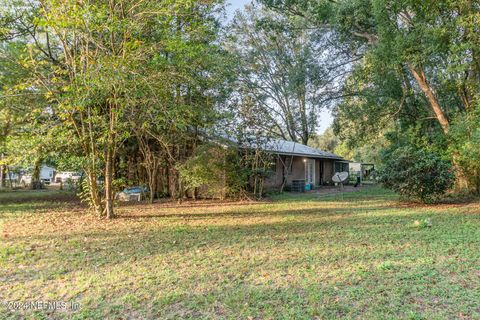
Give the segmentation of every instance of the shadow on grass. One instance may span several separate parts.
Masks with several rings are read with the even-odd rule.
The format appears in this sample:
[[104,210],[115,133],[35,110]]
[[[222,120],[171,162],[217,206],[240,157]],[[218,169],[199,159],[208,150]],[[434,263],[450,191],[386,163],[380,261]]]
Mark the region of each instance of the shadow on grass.
[[158,199],[153,203],[149,203],[145,201],[139,202],[119,202],[118,206],[122,208],[127,207],[125,208],[131,207],[146,206],[158,208],[198,208],[221,207],[234,207],[250,205],[263,205],[268,204],[273,202],[268,199],[265,199],[257,201],[227,201],[217,200],[201,199],[197,200],[189,199],[184,199],[180,201],[168,199]]
[[82,212],[86,213],[85,209],[86,207],[80,202],[53,202],[43,201],[41,202],[10,203],[8,204],[0,204],[0,219],[8,217],[19,217],[27,215],[37,214],[48,213],[52,211],[59,211],[78,212]]
[[24,190],[20,191],[8,191],[0,193],[0,205],[10,204],[15,203],[28,203],[41,201],[58,202],[79,202],[78,197],[74,193],[65,191],[51,190],[29,190],[27,191]]
[[[116,219],[136,220],[134,219],[156,219],[160,218],[167,219],[204,220],[227,218],[236,218],[240,219],[245,218],[278,217],[289,216],[297,216],[316,215],[326,217],[338,215],[360,213],[387,210],[395,208],[391,206],[362,206],[358,205],[354,207],[344,209],[340,209],[332,207],[324,208],[320,206],[313,208],[297,208],[281,209],[273,208],[269,210],[256,209],[255,207],[246,209],[243,211],[221,212],[222,211],[208,212],[186,213],[172,213],[167,211],[160,213],[145,214],[127,213],[121,212]],[[163,210],[163,207],[158,208]]]

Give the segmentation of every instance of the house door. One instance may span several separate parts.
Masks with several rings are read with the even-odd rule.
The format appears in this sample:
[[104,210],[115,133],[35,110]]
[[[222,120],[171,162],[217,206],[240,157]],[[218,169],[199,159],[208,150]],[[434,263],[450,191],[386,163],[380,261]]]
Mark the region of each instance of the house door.
[[307,159],[307,160],[305,163],[306,166],[305,171],[305,176],[306,184],[310,184],[315,185],[315,159]]

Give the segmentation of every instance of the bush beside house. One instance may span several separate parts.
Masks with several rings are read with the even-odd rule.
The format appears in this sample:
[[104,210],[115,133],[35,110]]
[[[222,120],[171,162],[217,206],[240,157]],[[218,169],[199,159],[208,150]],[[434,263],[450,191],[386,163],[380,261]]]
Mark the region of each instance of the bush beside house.
[[452,171],[452,167],[450,163],[441,159],[438,155],[431,153],[421,149],[418,150],[410,146],[397,148],[390,152],[384,154],[383,165],[378,172],[379,180],[385,187],[394,191],[407,198],[427,202],[433,201],[445,193],[454,183],[454,175]]

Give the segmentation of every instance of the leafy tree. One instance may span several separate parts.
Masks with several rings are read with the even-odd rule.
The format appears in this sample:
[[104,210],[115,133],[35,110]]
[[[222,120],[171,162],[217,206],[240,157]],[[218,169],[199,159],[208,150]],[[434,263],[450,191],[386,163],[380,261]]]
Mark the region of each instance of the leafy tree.
[[[46,141],[35,139],[34,135],[39,132],[44,132],[36,118],[50,117],[41,111],[37,106],[44,102],[39,95],[25,84],[25,82],[29,75],[22,66],[23,60],[26,56],[25,52],[26,44],[24,40],[16,40],[18,41],[0,42],[0,188],[5,187],[6,173],[8,167],[22,165],[25,167],[35,167],[39,168],[39,163],[45,154]],[[38,175],[34,175],[34,179],[38,180]]]
[[[360,143],[372,143],[376,132],[384,130],[397,130],[401,132],[413,127],[418,129],[419,137],[429,136],[431,145],[438,142],[441,147],[446,141],[453,142],[448,137],[452,122],[459,114],[468,114],[474,111],[479,95],[480,64],[478,49],[479,41],[478,24],[479,2],[469,0],[432,0],[422,1],[408,0],[396,1],[390,0],[300,1],[264,0],[268,5],[293,15],[305,17],[315,26],[332,30],[344,44],[348,45],[349,50],[364,57],[354,65],[354,71],[345,84],[344,99],[335,110],[336,118],[335,131],[341,138]],[[451,154],[457,175],[462,171],[456,150]],[[460,173],[457,177],[457,184],[462,187],[468,186]],[[452,151],[459,149],[453,146]]]
[[227,48],[231,50],[237,59],[237,67],[235,71],[238,76],[237,83],[238,98],[241,102],[240,112],[254,114],[257,120],[255,126],[269,135],[306,144],[315,133],[320,109],[328,106],[336,92],[336,85],[341,78],[344,65],[340,62],[336,65],[328,63],[333,55],[342,56],[337,52],[327,49],[326,44],[329,40],[328,33],[309,29],[302,18],[291,19],[260,6],[247,6],[245,12],[238,12],[229,29],[232,35],[227,43]]
[[315,148],[333,153],[338,145],[339,145],[339,140],[334,133],[332,128],[328,128],[323,134],[319,135],[315,135],[311,141],[310,141],[309,145]]
[[378,173],[379,181],[387,188],[399,193],[399,194],[408,198],[419,200],[423,202],[429,202],[437,198],[443,194],[453,185],[454,179],[454,175],[451,170],[451,165],[436,155],[420,149],[416,149],[409,146],[395,148],[384,155],[383,164]]
[[[218,24],[213,16],[220,1],[197,2],[192,0],[158,1],[136,1],[124,0],[77,2],[79,1],[45,1],[36,2],[13,2],[2,33],[8,41],[16,37],[25,39],[27,57],[20,64],[29,76],[23,85],[46,99],[37,107],[50,118],[38,119],[50,127],[49,134],[54,133],[62,138],[69,137],[64,150],[73,156],[78,157],[85,173],[90,203],[97,214],[109,218],[114,217],[113,203],[114,183],[118,170],[119,154],[125,154],[123,149],[127,141],[138,142],[146,136],[159,143],[162,154],[160,158],[175,161],[187,156],[191,149],[192,133],[200,127],[209,125],[217,117],[215,105],[224,93],[222,88],[224,72],[219,72],[223,53],[218,44]],[[144,158],[150,157],[144,151]]]

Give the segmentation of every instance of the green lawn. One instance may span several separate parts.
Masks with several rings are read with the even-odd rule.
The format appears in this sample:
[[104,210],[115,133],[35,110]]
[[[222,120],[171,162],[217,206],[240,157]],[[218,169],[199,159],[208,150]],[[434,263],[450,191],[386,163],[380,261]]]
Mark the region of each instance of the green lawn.
[[[0,193],[0,300],[3,304],[0,318],[13,319],[189,319],[337,319],[480,319],[480,203],[425,206],[399,203],[396,196],[377,187],[372,187],[361,192],[319,197],[315,195],[280,195],[264,203],[220,204],[214,202],[186,203],[179,206],[165,204],[125,206],[119,209],[120,218],[113,221],[99,220],[87,214],[70,196],[53,192],[35,193]],[[36,311],[7,311],[4,302],[36,300],[78,302],[78,310]],[[433,228],[413,223],[431,217]]]

